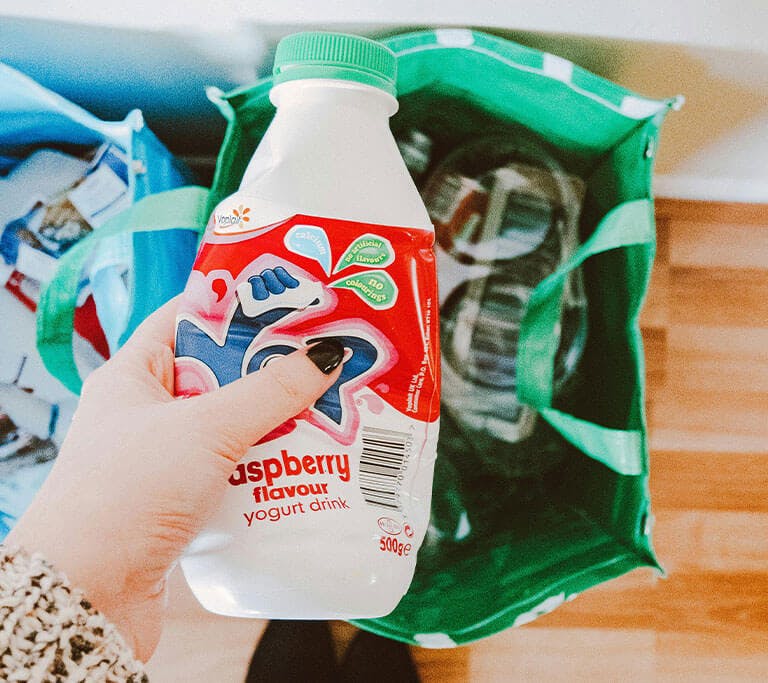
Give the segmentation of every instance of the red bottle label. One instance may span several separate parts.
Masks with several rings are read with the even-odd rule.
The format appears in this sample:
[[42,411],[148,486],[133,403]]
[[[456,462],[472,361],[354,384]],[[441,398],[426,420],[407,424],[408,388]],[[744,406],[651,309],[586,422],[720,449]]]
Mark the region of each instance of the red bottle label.
[[179,312],[176,347],[176,393],[185,397],[212,390],[259,369],[275,358],[328,336],[340,340],[347,350],[341,374],[337,382],[315,404],[264,438],[265,442],[292,432],[298,419],[313,424],[342,444],[352,444],[360,424],[360,413],[381,413],[384,401],[404,417],[423,422],[435,422],[439,413],[439,384],[438,305],[432,231],[299,215],[272,225],[248,230],[249,209],[240,205],[229,214],[215,213],[184,293]]

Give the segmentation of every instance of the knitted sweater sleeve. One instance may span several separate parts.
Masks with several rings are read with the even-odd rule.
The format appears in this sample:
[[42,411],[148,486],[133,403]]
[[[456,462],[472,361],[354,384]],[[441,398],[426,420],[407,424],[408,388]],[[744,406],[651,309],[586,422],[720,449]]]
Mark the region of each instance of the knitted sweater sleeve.
[[20,550],[0,545],[0,681],[38,681],[56,683],[65,681],[143,683],[148,681],[142,664],[137,660],[115,627],[85,599],[81,591],[70,586],[67,579],[38,554],[30,555]]

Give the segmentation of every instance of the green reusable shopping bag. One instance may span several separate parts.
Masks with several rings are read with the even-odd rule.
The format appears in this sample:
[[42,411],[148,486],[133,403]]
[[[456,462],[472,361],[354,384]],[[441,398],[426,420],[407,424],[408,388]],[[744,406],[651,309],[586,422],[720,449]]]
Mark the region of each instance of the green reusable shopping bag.
[[[384,618],[356,621],[359,626],[385,636],[424,646],[445,647],[465,643],[530,621],[590,587],[641,566],[659,567],[651,548],[643,354],[637,318],[646,292],[655,246],[651,176],[660,125],[677,100],[657,101],[643,98],[554,56],[479,32],[454,29],[403,34],[384,41],[397,53],[399,111],[391,123],[396,134],[417,128],[431,137],[439,154],[485,134],[510,134],[525,128],[548,142],[568,169],[586,180],[586,197],[581,216],[581,244],[566,263],[535,287],[520,327],[517,384],[519,398],[537,410],[550,426],[561,456],[559,467],[525,481],[499,478],[474,489],[469,446],[447,416],[443,417],[433,496],[433,521],[449,516],[460,500],[471,522],[455,535],[429,534],[421,550],[413,585],[394,612]],[[187,227],[201,232],[214,205],[237,189],[250,157],[273,117],[269,79],[230,93],[208,93],[229,123],[211,189],[187,188],[149,197],[93,235],[94,240],[141,225],[143,230]],[[588,301],[588,335],[579,366],[580,380],[565,400],[553,394],[553,365],[558,346],[561,298],[568,273],[577,267],[583,271]],[[67,294],[86,255],[87,244],[79,255],[73,247],[41,314],[40,327],[44,337],[49,314],[67,305]]]
[[[189,182],[189,173],[185,166],[172,156],[146,125],[140,111],[134,110],[122,121],[102,121],[73,103],[45,88],[24,74],[0,62],[0,173],[8,172],[2,161],[13,165],[37,149],[51,147],[78,154],[106,143],[114,145],[127,156],[126,182],[131,197],[136,199]],[[100,323],[110,344],[119,337],[131,317],[131,309],[137,300],[150,311],[180,291],[193,261],[196,248],[187,231],[147,236],[139,234],[135,240],[120,238],[111,241],[95,240],[84,246],[90,259],[85,272],[78,270],[79,285],[88,280],[96,302]],[[70,380],[75,363],[72,347],[72,325],[75,311],[73,306],[64,325],[49,325],[51,331],[61,330],[67,338],[63,353],[48,355],[50,345],[43,348],[42,359],[48,365],[55,359],[54,374],[70,389],[76,388]],[[152,284],[140,271],[128,286],[123,284],[120,268],[141,254],[150,254],[154,278]],[[89,339],[99,348],[100,332]],[[91,253],[96,243],[102,246],[98,254]]]

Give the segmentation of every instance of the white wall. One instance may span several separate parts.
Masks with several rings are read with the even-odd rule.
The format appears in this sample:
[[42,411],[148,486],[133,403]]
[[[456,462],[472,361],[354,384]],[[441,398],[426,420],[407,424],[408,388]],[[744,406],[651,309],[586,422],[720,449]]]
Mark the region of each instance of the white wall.
[[764,0],[589,0],[505,0],[332,0],[133,0],[130,4],[112,0],[25,0],[0,7],[0,13],[31,18],[54,19],[78,23],[149,29],[192,28],[215,31],[219,28],[229,30],[248,22],[263,25],[354,23],[376,25],[456,25],[483,26],[553,33],[741,49],[768,52],[765,34],[768,6]]
[[686,96],[686,104],[680,112],[670,116],[665,124],[657,167],[657,192],[665,196],[768,202],[768,53],[739,50],[722,50],[688,47],[660,46],[655,51],[633,46],[627,50],[617,80],[641,91],[652,91],[663,83],[671,83]]
[[[656,170],[655,189],[659,196],[730,201],[768,202],[768,51],[718,48],[577,36],[558,36],[512,31],[505,34],[519,42],[559,54],[603,76],[648,96],[660,98],[682,93],[686,102],[680,111],[671,113],[664,124]],[[768,37],[768,14],[764,28]]]
[[[133,105],[143,108],[151,125],[178,151],[185,145],[195,154],[211,154],[220,142],[221,119],[203,97],[202,86],[209,83],[225,88],[252,80],[268,66],[270,46],[282,35],[293,30],[322,27],[372,32],[438,25],[468,25],[502,33],[519,41],[560,55],[643,94],[658,97],[684,94],[687,105],[666,120],[657,166],[656,191],[665,196],[768,202],[768,0],[677,0],[550,2],[472,0],[413,1],[277,0],[170,0],[124,4],[109,0],[60,1],[28,0],[0,9],[0,54],[43,82],[103,116],[119,117]],[[22,17],[14,21],[3,19],[3,15]]]

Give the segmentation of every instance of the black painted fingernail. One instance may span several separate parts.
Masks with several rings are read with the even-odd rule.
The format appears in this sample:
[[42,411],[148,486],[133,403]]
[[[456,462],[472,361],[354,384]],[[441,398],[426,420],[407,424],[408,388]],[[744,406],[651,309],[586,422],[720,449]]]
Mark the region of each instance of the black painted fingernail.
[[328,338],[318,342],[309,348],[307,355],[318,368],[326,375],[331,373],[341,362],[343,358],[345,350],[344,346],[338,341],[332,338]]

